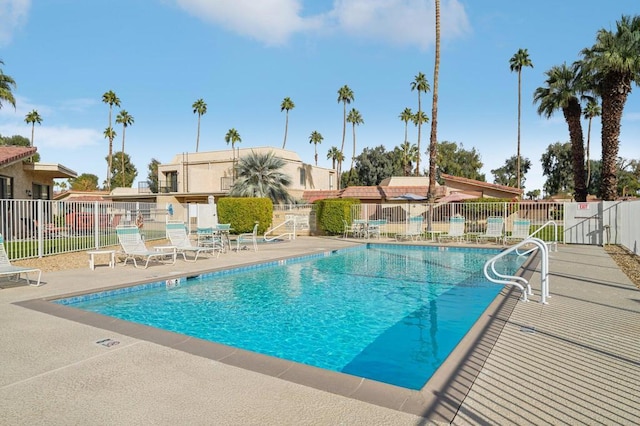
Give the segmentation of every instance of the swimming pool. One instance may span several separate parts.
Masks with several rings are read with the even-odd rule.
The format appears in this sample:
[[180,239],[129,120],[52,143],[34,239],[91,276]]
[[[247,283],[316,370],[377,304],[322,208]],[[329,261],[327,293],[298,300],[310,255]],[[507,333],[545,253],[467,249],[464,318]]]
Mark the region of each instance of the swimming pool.
[[[412,389],[421,389],[427,381],[503,287],[485,281],[481,266],[499,250],[370,244],[366,246],[213,273],[186,280],[162,282],[60,300],[61,304],[285,359]],[[499,267],[502,271],[515,272],[525,259],[508,256]]]

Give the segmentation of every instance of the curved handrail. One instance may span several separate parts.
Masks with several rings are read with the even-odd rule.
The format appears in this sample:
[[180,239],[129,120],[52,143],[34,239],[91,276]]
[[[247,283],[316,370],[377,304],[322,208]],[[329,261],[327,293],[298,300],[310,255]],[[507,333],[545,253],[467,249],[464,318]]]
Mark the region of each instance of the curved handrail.
[[550,246],[551,245],[555,246],[554,247],[554,251],[557,251],[558,235],[558,223],[553,220],[549,220],[551,221],[548,221],[543,225],[531,234],[529,237],[534,237],[542,230],[548,226],[553,226],[554,228],[554,236],[552,241],[546,242],[545,243]]
[[[549,293],[548,252],[548,246],[541,238],[530,237],[501,252],[487,261],[484,266],[483,270],[486,278],[493,283],[517,286],[522,292],[522,301],[528,301],[528,296],[533,294],[528,280],[518,276],[500,274],[495,268],[496,261],[513,252],[519,255],[518,249],[524,245],[533,244],[542,252],[541,271],[541,303],[547,304],[546,299],[550,297]],[[489,267],[490,269],[494,276],[489,275]],[[529,253],[535,249],[535,248],[524,252]]]
[[[273,241],[279,238],[286,236],[291,240],[296,238],[296,221],[295,217],[291,218],[287,218],[284,222],[273,228],[268,230],[264,233],[263,237],[265,241]],[[285,232],[281,234],[276,236],[268,237],[268,234],[272,234],[275,230],[279,228],[284,227],[288,230],[292,223],[292,231]]]

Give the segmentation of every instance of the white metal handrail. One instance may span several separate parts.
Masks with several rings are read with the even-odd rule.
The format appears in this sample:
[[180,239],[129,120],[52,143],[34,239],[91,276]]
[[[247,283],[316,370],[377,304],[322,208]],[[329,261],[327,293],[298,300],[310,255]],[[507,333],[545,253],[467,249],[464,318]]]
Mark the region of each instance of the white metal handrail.
[[[264,241],[273,241],[282,237],[286,237],[290,240],[296,238],[296,228],[297,220],[295,216],[288,218],[282,223],[268,230],[264,234]],[[274,231],[283,227],[288,231],[278,235],[273,235]]]
[[[547,245],[543,240],[534,237],[530,237],[501,252],[486,262],[483,269],[485,277],[490,281],[494,283],[515,286],[522,291],[522,301],[528,301],[528,295],[533,295],[529,281],[522,277],[499,273],[495,268],[496,261],[513,252],[518,253],[518,249],[526,245],[533,244],[540,250],[541,256],[541,304],[547,304],[547,298],[550,298],[549,289],[549,249]],[[528,253],[534,250],[530,250],[524,253]]]
[[538,234],[545,228],[548,226],[553,226],[554,228],[554,237],[552,241],[549,241],[545,242],[548,246],[552,246],[554,247],[554,251],[557,251],[558,237],[558,225],[555,221],[551,220],[550,220],[543,225],[531,234],[529,237],[534,237]]

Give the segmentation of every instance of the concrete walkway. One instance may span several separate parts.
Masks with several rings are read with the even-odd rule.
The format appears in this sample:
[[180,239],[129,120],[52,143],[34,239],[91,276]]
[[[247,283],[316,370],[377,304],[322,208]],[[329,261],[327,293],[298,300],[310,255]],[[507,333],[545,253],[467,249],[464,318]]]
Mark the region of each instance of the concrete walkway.
[[[419,415],[410,409],[393,409],[392,402],[384,400],[384,390],[369,401],[382,398],[380,403],[372,403],[276,377],[255,372],[131,336],[131,333],[115,333],[100,324],[90,325],[26,308],[28,301],[129,283],[156,279],[346,247],[354,243],[337,239],[299,238],[294,241],[261,245],[259,252],[243,251],[192,263],[178,262],[174,265],[155,265],[145,269],[117,266],[114,270],[104,266],[43,274],[43,287],[11,286],[1,280],[0,301],[0,358],[4,364],[0,374],[0,424],[23,425],[113,424],[276,425],[414,425],[435,422],[462,424],[559,424],[632,424],[640,417],[640,339],[640,293],[600,247],[564,246],[551,256],[551,303],[515,303],[513,294],[504,298],[512,304],[506,309],[486,313],[480,322],[489,324],[481,339],[467,347],[467,353],[457,357],[437,388],[426,386],[422,394],[432,393],[437,403]],[[112,347],[96,343],[106,338],[119,343]],[[535,272],[531,282],[539,287],[539,275]]]

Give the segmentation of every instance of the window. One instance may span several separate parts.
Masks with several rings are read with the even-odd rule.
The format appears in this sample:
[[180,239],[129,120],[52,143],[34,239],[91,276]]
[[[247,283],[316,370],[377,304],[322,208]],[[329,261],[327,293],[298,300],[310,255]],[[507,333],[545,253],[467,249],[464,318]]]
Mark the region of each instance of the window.
[[307,186],[306,185],[306,171],[304,168],[300,168],[300,185],[303,187]]
[[164,184],[160,185],[159,192],[161,193],[178,192],[178,175],[177,171],[170,171],[168,172],[164,172],[165,176]]
[[0,199],[13,199],[13,177],[3,176],[0,175]]
[[36,183],[32,184],[32,199],[41,199],[46,200],[50,199],[50,185],[46,185],[34,184]]

